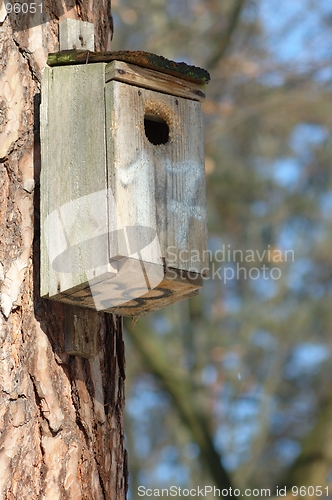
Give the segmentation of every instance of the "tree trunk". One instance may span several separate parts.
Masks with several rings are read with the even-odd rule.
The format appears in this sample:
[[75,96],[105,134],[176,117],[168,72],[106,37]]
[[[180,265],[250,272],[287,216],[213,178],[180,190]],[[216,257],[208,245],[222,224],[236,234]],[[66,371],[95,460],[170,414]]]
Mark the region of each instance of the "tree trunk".
[[46,64],[47,54],[58,50],[58,17],[69,17],[93,22],[95,26],[95,50],[110,50],[111,28],[110,4],[105,0],[92,0],[87,2],[68,5],[66,13],[60,1],[24,5],[34,5],[43,10],[34,16],[25,13],[6,15],[4,4],[0,8],[0,225],[0,271],[1,289],[0,340],[1,344],[0,401],[0,499],[124,499],[127,486],[126,458],[123,435],[124,377],[124,354],[121,319],[111,315],[89,312],[87,322],[98,326],[98,355],[90,360],[67,355],[64,351],[64,332],[65,310],[62,304],[39,299],[39,115],[41,71]]

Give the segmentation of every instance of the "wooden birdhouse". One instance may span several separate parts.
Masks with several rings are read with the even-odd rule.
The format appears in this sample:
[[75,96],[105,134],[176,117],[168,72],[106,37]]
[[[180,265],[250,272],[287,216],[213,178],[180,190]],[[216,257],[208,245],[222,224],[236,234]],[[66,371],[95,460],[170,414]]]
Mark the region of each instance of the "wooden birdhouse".
[[206,225],[203,129],[200,101],[204,98],[204,84],[210,79],[204,70],[172,62],[152,54],[123,52],[93,53],[86,51],[63,51],[49,56],[42,83],[41,124],[42,163],[41,182],[41,296],[84,307],[112,312],[120,315],[139,316],[196,294],[201,286],[208,267],[206,256]]

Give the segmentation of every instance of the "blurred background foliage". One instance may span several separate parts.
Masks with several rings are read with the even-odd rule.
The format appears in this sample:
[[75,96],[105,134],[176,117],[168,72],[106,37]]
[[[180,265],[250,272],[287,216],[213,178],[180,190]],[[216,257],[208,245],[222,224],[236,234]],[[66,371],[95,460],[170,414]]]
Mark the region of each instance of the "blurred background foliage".
[[[212,77],[204,104],[209,248],[213,251],[224,250],[224,262],[210,262],[211,274],[198,298],[177,304],[138,320],[135,326],[127,321],[127,399],[126,432],[130,471],[131,499],[137,498],[137,485],[149,487],[215,485],[219,487],[256,488],[297,485],[326,486],[332,483],[332,409],[331,350],[332,306],[332,139],[332,3],[315,0],[172,0],[112,0],[115,31],[113,50],[144,50],[206,68]],[[254,261],[227,259],[227,249],[258,252]],[[268,279],[253,272],[250,280],[244,273],[264,265],[268,270]],[[235,270],[235,279],[224,280],[225,268]],[[287,250],[294,251],[294,258],[279,258]],[[236,280],[236,264],[244,269]]]

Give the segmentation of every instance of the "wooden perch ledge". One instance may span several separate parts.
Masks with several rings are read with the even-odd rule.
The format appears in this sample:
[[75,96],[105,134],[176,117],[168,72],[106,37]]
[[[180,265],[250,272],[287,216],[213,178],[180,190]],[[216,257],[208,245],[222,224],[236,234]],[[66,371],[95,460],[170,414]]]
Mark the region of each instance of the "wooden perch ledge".
[[199,84],[207,84],[210,80],[210,74],[204,69],[189,65],[183,62],[179,63],[166,59],[165,57],[141,51],[122,51],[100,52],[91,52],[87,50],[64,50],[59,52],[49,54],[47,62],[49,66],[67,65],[74,64],[85,64],[102,62],[121,61],[165,73]]

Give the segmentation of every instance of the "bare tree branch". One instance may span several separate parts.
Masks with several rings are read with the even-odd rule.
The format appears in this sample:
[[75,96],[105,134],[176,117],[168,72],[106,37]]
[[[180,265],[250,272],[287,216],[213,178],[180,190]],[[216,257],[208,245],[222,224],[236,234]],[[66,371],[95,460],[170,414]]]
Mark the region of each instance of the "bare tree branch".
[[289,488],[293,486],[319,486],[324,487],[328,485],[328,478],[332,460],[331,446],[332,432],[332,394],[331,392],[322,404],[314,426],[309,434],[307,435],[302,444],[302,451],[287,474],[286,480],[284,483]]
[[237,0],[237,1],[231,14],[227,28],[224,34],[221,36],[220,43],[215,53],[206,64],[206,67],[210,69],[216,66],[219,61],[223,58],[231,42],[231,39],[238,25],[240,17],[244,7],[246,0]]
[[206,467],[215,483],[216,487],[220,489],[233,489],[232,481],[221,463],[221,458],[214,447],[213,438],[209,430],[209,424],[206,417],[200,408],[198,408],[193,396],[190,381],[182,375],[177,375],[177,368],[165,359],[162,353],[164,349],[155,336],[152,337],[148,330],[140,331],[136,328],[128,328],[127,332],[138,350],[144,362],[153,375],[156,376],[171,396],[180,417],[189,430],[200,449],[202,462]]

